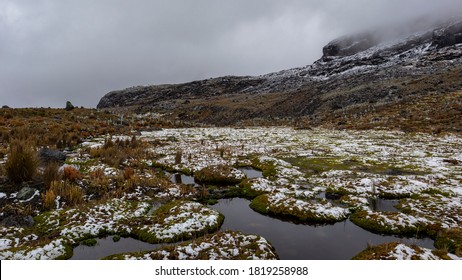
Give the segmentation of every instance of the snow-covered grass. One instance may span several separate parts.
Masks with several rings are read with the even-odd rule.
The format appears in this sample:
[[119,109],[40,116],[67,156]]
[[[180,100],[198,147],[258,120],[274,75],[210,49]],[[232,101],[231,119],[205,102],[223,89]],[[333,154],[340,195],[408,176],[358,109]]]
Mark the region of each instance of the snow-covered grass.
[[[264,177],[243,182],[244,189],[252,191],[250,197],[265,193],[276,195],[281,193],[293,199],[308,199],[323,191],[339,195],[347,195],[353,209],[364,206],[367,198],[378,196],[384,198],[408,198],[414,195],[435,191],[451,194],[455,198],[460,198],[462,191],[462,166],[450,162],[461,158],[462,139],[452,134],[440,137],[427,134],[407,134],[396,131],[337,131],[318,129],[306,131],[280,127],[248,128],[237,131],[232,128],[200,128],[170,129],[142,133],[141,139],[161,139],[165,145],[154,147],[151,151],[161,156],[154,160],[158,164],[176,170],[188,170],[197,171],[207,167],[216,165],[235,166],[253,166],[263,170]],[[181,164],[175,164],[174,158],[177,151],[182,151],[183,157]],[[217,151],[222,147],[226,147],[224,154]],[[446,207],[441,203],[441,210]],[[423,213],[420,218],[426,218]]]
[[[65,258],[73,254],[68,249],[86,239],[113,234],[136,237],[140,239],[154,243],[158,242],[182,240],[200,236],[207,233],[216,231],[221,225],[224,217],[216,211],[194,202],[180,201],[170,203],[149,214],[150,204],[146,202],[130,201],[122,199],[113,199],[104,203],[63,210],[58,210],[47,212],[36,217],[36,231],[42,238],[34,234],[27,235],[21,234],[23,228],[1,227],[0,250],[0,259],[42,259]],[[46,242],[49,236],[57,236],[54,240]]]
[[420,234],[425,234],[427,227],[433,225],[431,221],[421,217],[415,217],[411,215],[407,215],[402,213],[363,210],[359,211],[356,211],[350,218],[354,223],[372,232],[390,234],[395,234],[413,236]]
[[448,253],[442,250],[432,250],[414,245],[407,245],[400,243],[393,242],[371,247],[358,254],[354,259],[370,260],[374,259],[379,260],[439,260],[443,259],[448,260],[462,260],[458,256]]
[[141,226],[136,230],[136,234],[140,236],[140,239],[153,243],[173,242],[198,236],[218,230],[223,222],[224,218],[220,213],[199,203],[183,201],[177,201],[165,205],[156,210],[152,215],[153,223]]
[[192,259],[215,260],[264,260],[277,259],[277,256],[272,246],[265,238],[254,235],[245,235],[239,232],[223,232],[201,238],[190,242],[164,248],[156,251],[115,255],[107,257],[106,259],[141,260],[149,260],[158,259],[162,260],[177,259],[181,260]]
[[251,208],[260,213],[272,215],[284,218],[290,218],[309,223],[333,223],[346,219],[350,213],[348,209],[332,205],[331,203],[325,200],[306,200],[298,199],[280,192],[261,195],[254,199],[250,205]]
[[[152,200],[170,201],[178,199],[193,200],[198,192],[194,187],[173,183],[152,170],[161,167],[173,171],[195,175],[204,170],[226,167],[228,173],[216,172],[242,182],[238,194],[253,199],[252,207],[261,213],[308,222],[326,223],[340,221],[353,214],[353,221],[366,229],[389,234],[428,234],[434,239],[439,233],[462,227],[462,138],[455,135],[408,134],[396,131],[338,131],[322,129],[296,130],[286,127],[256,127],[236,130],[232,128],[199,128],[167,129],[142,133],[137,139],[142,142],[138,158],[123,161],[119,167],[106,164],[97,158],[92,158],[92,145],[104,144],[104,138],[96,138],[74,151],[67,162],[81,167],[82,181],[78,183],[87,192],[96,187],[90,182],[103,182],[105,189],[97,199],[106,198],[95,202],[88,192],[86,204],[72,209],[63,209],[40,214],[36,218],[36,226],[25,231],[0,227],[0,251],[5,258],[13,258],[12,253],[22,250],[24,254],[41,246],[49,248],[48,243],[60,239],[66,247],[87,238],[113,233],[129,235],[152,242],[194,238],[218,229],[223,217],[204,206],[188,201],[174,201],[159,217],[148,214]],[[370,211],[368,200],[375,197],[400,199],[400,213]],[[240,168],[244,166],[262,170],[263,178],[246,179]],[[320,198],[319,192],[342,198],[337,201]],[[15,200],[15,193],[0,193],[0,199]],[[124,178],[124,171],[128,168],[133,169],[133,174]],[[181,162],[175,157],[181,152]],[[99,173],[98,181],[92,177]],[[36,253],[43,257],[48,253]]]
[[5,259],[12,260],[40,260],[63,259],[72,256],[72,249],[66,239],[59,238],[42,245],[34,246],[21,247],[17,249],[9,251],[5,250],[0,251],[0,259],[5,260]]

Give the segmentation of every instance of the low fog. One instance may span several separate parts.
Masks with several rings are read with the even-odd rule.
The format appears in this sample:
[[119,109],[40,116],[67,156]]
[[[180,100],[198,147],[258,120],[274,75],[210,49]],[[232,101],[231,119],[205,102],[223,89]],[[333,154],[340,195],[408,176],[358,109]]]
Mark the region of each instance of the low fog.
[[109,91],[139,85],[177,83],[226,75],[258,75],[280,70],[308,65],[321,57],[323,46],[337,37],[361,31],[404,22],[411,22],[415,19],[436,20],[459,15],[462,10],[462,0],[406,0],[352,0],[348,1],[332,0],[321,1],[309,0],[245,0],[222,1],[210,0],[189,1],[185,0],[155,1],[149,0],[126,1],[120,0],[32,0],[0,0],[0,104],[12,107],[64,107],[66,99],[78,106],[95,107],[100,98]]

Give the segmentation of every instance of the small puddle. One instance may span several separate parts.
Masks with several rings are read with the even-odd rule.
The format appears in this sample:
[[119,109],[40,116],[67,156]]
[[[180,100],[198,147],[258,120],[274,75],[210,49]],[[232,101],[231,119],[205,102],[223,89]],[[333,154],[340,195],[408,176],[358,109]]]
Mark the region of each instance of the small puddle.
[[260,171],[250,167],[243,167],[238,169],[243,172],[246,176],[249,179],[258,178],[262,178],[263,176],[262,171]]
[[186,174],[177,173],[173,174],[168,172],[165,172],[165,175],[170,178],[170,181],[176,184],[182,184],[189,185],[200,186],[200,185],[196,183],[193,176],[185,175]]
[[401,212],[395,207],[399,202],[399,200],[394,200],[378,198],[370,198],[368,199],[369,203],[369,208],[374,211],[378,211],[397,212]]
[[305,260],[346,260],[351,258],[366,248],[368,244],[376,245],[389,242],[397,241],[409,244],[415,244],[422,247],[434,249],[433,240],[426,238],[420,239],[404,238],[392,236],[384,236],[372,233],[357,226],[348,220],[331,225],[309,226],[311,225],[296,224],[265,216],[253,211],[249,206],[250,202],[244,199],[235,198],[233,199],[221,199],[218,204],[211,207],[225,215],[225,221],[220,230],[235,230],[240,231],[246,234],[256,234],[265,237],[275,248],[277,253],[281,259],[292,260],[296,259]]
[[168,244],[152,244],[144,242],[131,238],[121,238],[118,242],[114,242],[111,236],[109,237],[96,239],[98,243],[94,246],[90,246],[80,245],[74,248],[73,255],[70,259],[73,260],[98,260],[102,258],[110,255],[131,252],[137,252],[155,250],[167,245]]

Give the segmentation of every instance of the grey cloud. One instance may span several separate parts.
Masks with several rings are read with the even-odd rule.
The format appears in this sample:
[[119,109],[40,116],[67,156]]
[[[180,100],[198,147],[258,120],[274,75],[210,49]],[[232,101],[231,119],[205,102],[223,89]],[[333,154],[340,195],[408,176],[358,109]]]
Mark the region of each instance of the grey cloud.
[[87,0],[77,1],[65,0],[1,0],[0,8],[0,105],[5,104],[16,107],[39,106],[63,107],[67,99],[80,106],[95,107],[100,97],[110,90],[137,85],[184,82],[192,80],[224,75],[255,75],[309,64],[320,57],[322,46],[335,37],[379,25],[401,21],[430,13],[436,15],[456,14],[462,10],[462,2],[454,0],[411,0],[405,1],[391,0],[309,1],[295,0],[282,1],[270,0],[239,0],[227,1],[205,0],[188,1],[184,0],[157,1]]

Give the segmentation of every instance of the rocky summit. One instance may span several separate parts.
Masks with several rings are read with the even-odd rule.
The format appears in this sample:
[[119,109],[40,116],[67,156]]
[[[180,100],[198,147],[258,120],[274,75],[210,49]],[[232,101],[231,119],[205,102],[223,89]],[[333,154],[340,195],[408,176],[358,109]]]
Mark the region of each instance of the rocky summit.
[[97,107],[101,109],[120,110],[133,110],[139,113],[154,113],[168,119],[199,124],[226,125],[273,124],[291,122],[302,127],[320,126],[342,128],[369,128],[384,127],[409,131],[462,131],[462,18],[453,18],[442,23],[421,24],[384,30],[378,30],[342,37],[332,41],[323,48],[323,56],[311,65],[258,76],[228,76],[180,84],[144,86],[109,92],[100,101]]

